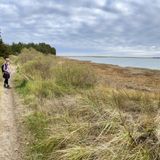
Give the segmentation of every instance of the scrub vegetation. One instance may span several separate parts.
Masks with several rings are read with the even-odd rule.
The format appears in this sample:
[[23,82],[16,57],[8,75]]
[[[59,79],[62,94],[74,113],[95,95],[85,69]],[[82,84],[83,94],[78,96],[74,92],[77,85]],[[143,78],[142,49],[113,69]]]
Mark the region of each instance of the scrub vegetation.
[[0,57],[8,57],[10,55],[16,55],[20,54],[23,49],[26,48],[33,48],[38,51],[43,53],[44,54],[49,54],[56,55],[56,50],[55,48],[50,46],[49,44],[43,43],[21,43],[23,42],[8,44],[4,43],[1,37],[1,34],[0,37]]
[[28,134],[25,159],[32,160],[156,160],[160,159],[160,148],[159,141],[160,131],[159,120],[160,96],[159,92],[150,92],[125,88],[119,88],[108,85],[104,85],[97,73],[92,66],[86,63],[81,63],[57,57],[53,55],[45,55],[33,49],[23,49],[21,54],[18,57],[15,62],[17,66],[17,72],[14,80],[16,89],[20,96],[24,102],[24,107],[29,110],[24,119],[24,123]]

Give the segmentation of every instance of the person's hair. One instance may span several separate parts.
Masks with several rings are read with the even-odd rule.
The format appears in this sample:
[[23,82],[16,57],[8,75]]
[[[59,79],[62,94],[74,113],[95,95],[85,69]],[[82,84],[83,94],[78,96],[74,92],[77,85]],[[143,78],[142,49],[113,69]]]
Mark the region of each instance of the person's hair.
[[7,57],[4,57],[5,60],[10,57],[5,56]]

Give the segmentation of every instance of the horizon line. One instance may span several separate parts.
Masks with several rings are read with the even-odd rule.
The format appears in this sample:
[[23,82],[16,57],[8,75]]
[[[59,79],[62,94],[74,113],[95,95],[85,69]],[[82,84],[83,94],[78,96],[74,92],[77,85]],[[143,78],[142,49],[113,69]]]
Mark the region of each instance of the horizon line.
[[160,58],[160,56],[110,56],[102,55],[98,56],[92,55],[58,55],[56,56],[65,57],[102,57],[115,58]]

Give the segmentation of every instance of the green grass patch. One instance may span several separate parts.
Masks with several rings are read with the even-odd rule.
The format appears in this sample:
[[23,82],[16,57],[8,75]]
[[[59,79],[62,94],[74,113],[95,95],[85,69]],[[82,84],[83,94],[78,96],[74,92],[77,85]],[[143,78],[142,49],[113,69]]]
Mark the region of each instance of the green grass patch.
[[73,62],[66,62],[56,67],[54,71],[55,71],[55,80],[56,84],[57,84],[61,86],[77,88],[87,88],[94,87],[94,86],[96,83],[96,79],[95,72],[88,66],[83,64],[83,65]]
[[47,117],[44,113],[40,112],[35,112],[33,113],[28,116],[27,115],[27,119],[26,122],[29,129],[33,135],[36,139],[42,139],[46,134],[47,129],[48,125],[48,121]]

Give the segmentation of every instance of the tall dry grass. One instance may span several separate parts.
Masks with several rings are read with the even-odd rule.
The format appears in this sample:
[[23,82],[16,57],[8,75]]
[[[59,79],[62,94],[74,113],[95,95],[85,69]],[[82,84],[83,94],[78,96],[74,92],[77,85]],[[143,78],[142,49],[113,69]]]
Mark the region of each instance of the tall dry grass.
[[57,67],[54,71],[55,71],[56,77],[55,82],[59,85],[61,85],[67,87],[72,87],[77,88],[75,87],[82,88],[94,87],[94,86],[96,83],[96,77],[94,72],[88,65],[84,65],[78,64],[75,62],[65,62],[58,66]]
[[31,50],[25,50],[25,52],[20,55],[17,61],[19,65],[15,79],[15,83],[18,91],[24,100],[26,106],[29,106],[32,111],[25,119],[26,126],[30,132],[29,144],[27,148],[27,152],[26,159],[43,160],[129,160],[156,160],[160,159],[160,152],[159,139],[157,131],[159,125],[156,118],[160,107],[160,95],[138,91],[128,90],[117,90],[109,87],[103,86],[98,82],[94,70],[91,69],[89,65],[58,59],[53,56],[46,56]]

